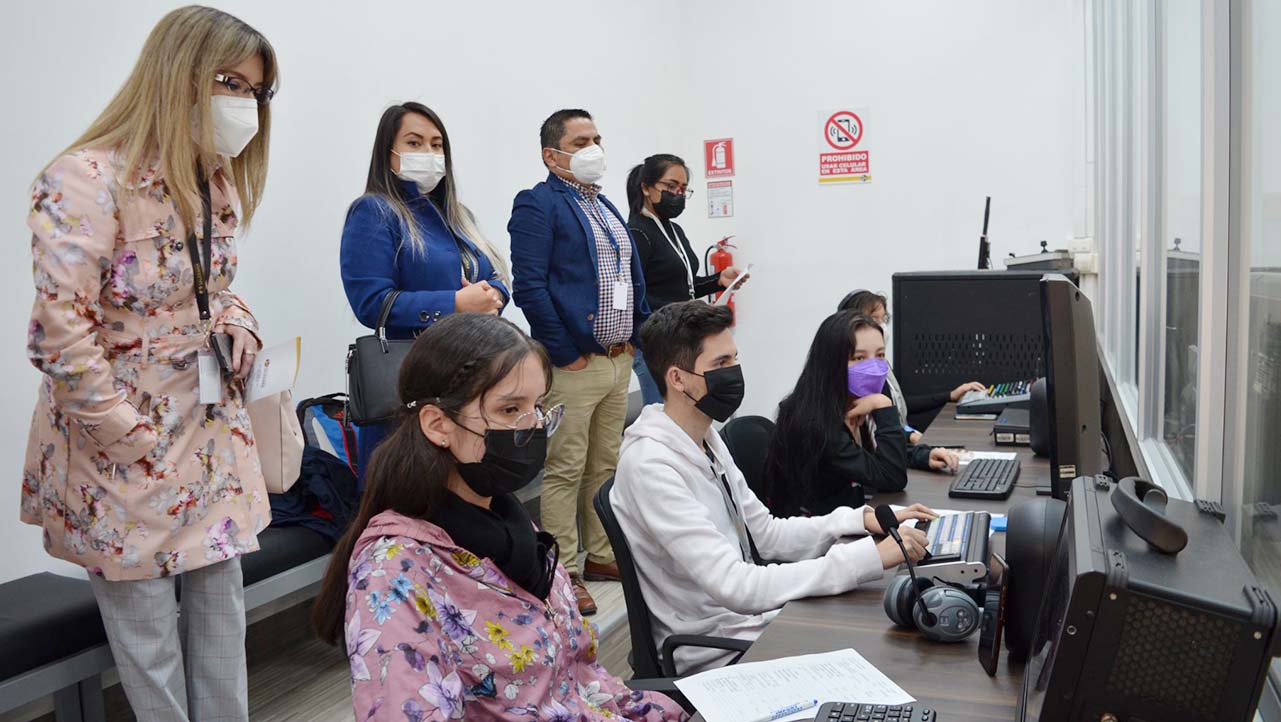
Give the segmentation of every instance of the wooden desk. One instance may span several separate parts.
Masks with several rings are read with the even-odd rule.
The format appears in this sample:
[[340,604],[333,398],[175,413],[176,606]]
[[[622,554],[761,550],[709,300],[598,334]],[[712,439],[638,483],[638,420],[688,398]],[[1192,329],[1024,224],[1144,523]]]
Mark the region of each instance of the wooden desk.
[[[742,659],[746,662],[853,648],[925,706],[938,710],[943,722],[990,722],[1015,719],[1022,678],[1021,665],[1011,668],[1004,648],[996,677],[988,677],[977,660],[978,634],[958,644],[930,643],[917,632],[895,626],[881,607],[883,591],[893,575],[888,572],[882,580],[842,595],[789,602]],[[948,498],[947,491],[952,476],[910,470],[907,491],[897,494],[877,494],[872,503],[905,504],[919,502],[937,509],[1003,511],[1011,505],[1035,497],[1034,484],[1047,481],[1050,473],[1048,459],[1035,457],[1027,447],[995,447],[990,436],[992,421],[957,421],[949,404],[929,428],[925,441],[933,445],[960,446],[979,451],[1017,451],[1022,468],[1015,492],[1007,501],[993,502]],[[1003,534],[993,537],[993,545],[999,552],[1004,548]]]

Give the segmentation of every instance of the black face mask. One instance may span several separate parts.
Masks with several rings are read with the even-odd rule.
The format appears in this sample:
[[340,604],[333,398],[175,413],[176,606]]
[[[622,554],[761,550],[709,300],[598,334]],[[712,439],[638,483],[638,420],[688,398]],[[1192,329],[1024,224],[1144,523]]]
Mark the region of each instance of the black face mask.
[[738,410],[745,396],[745,384],[741,365],[735,365],[700,374],[690,371],[688,373],[700,376],[706,381],[707,393],[701,398],[695,400],[686,390],[684,394],[696,403],[694,407],[717,422],[724,422]]
[[686,197],[682,194],[675,194],[663,189],[660,201],[654,204],[655,212],[662,218],[670,220],[679,217],[685,208],[686,202]]
[[516,431],[511,429],[490,429],[481,434],[463,426],[469,431],[485,439],[485,452],[481,462],[456,462],[457,470],[464,481],[478,496],[489,497],[511,493],[531,483],[544,468],[546,458],[547,442],[546,430],[542,428],[534,429],[532,438],[523,446],[518,446],[515,441]]

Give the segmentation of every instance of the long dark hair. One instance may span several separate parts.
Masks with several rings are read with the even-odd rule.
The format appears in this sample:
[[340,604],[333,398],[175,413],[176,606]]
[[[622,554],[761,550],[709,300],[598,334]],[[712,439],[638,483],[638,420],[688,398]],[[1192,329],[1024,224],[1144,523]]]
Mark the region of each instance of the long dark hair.
[[365,194],[381,198],[402,227],[406,239],[415,253],[424,253],[424,243],[407,205],[410,199],[406,194],[401,180],[392,168],[390,160],[391,152],[406,114],[415,113],[425,117],[440,130],[447,173],[440,183],[427,195],[442,213],[447,223],[454,232],[473,242],[490,260],[494,267],[504,279],[508,276],[506,263],[480,231],[471,212],[460,202],[455,182],[452,150],[448,132],[440,116],[430,108],[420,103],[410,101],[388,107],[382,114],[375,136],[368,173]]
[[394,431],[373,453],[366,474],[366,486],[358,515],[336,546],[312,613],[312,625],[322,641],[337,645],[343,638],[349,562],[357,541],[373,517],[390,509],[407,517],[427,518],[445,497],[449,472],[455,462],[450,452],[431,443],[421,431],[417,411],[406,407],[411,402],[429,402],[452,416],[471,401],[483,397],[532,353],[541,361],[550,388],[552,365],[544,348],[509,321],[492,315],[460,313],[449,316],[422,332],[403,361],[398,380],[398,394],[403,406]]
[[844,310],[827,317],[819,327],[794,390],[779,403],[775,430],[771,438],[766,462],[770,507],[777,515],[798,515],[808,485],[815,474],[823,453],[829,431],[843,423],[849,399],[848,384],[848,367],[856,346],[855,334],[862,328],[881,329],[871,319],[854,310]]
[[675,165],[684,167],[688,176],[688,167],[680,157],[670,154],[656,154],[648,157],[641,163],[632,168],[627,177],[626,188],[629,207],[632,214],[640,214],[644,207],[644,197],[643,186],[652,186],[659,182],[668,170]]

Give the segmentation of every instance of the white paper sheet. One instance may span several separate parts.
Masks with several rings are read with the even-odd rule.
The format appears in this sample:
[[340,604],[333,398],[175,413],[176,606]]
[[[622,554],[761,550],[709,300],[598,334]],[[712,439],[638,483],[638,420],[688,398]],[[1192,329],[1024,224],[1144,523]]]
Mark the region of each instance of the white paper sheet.
[[246,400],[252,402],[293,388],[300,365],[301,341],[299,336],[288,341],[259,352],[245,385]]
[[715,305],[727,305],[733,296],[752,273],[753,269],[753,264],[748,264],[747,268],[730,284],[716,301]]
[[[703,715],[707,722],[742,722],[759,719],[775,711],[803,701],[815,699],[821,704],[827,702],[859,702],[892,705],[905,704],[916,700],[851,648],[827,653],[791,657],[761,662],[737,664],[697,674],[676,681],[677,687]],[[819,708],[813,707],[806,711],[785,717],[780,720],[813,720]]]

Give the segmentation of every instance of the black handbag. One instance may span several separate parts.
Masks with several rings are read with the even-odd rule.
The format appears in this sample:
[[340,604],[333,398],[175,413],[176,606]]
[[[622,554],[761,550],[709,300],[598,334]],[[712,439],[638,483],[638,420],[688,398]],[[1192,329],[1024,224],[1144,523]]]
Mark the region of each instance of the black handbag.
[[359,337],[349,346],[347,358],[347,418],[356,425],[367,425],[392,420],[402,405],[398,396],[398,378],[401,365],[414,340],[390,340],[386,338],[386,326],[392,306],[400,291],[394,290],[388,293],[381,306],[375,334]]

